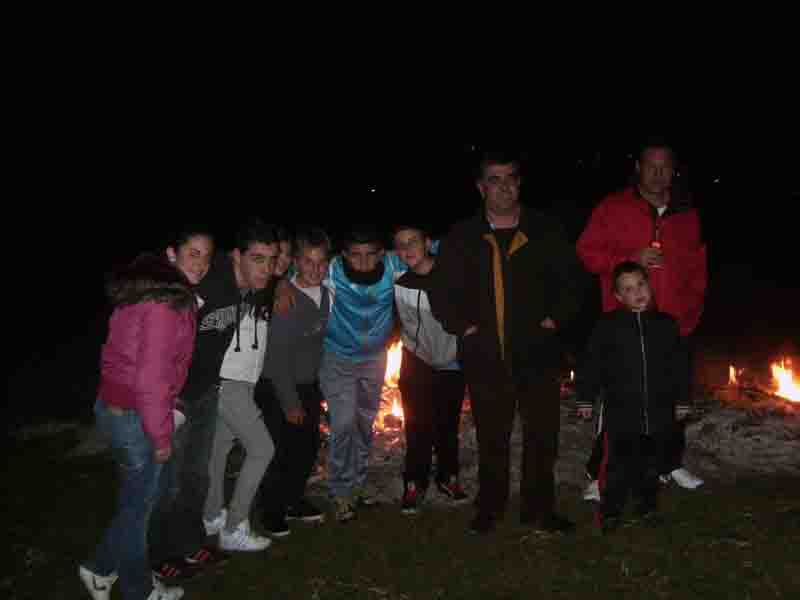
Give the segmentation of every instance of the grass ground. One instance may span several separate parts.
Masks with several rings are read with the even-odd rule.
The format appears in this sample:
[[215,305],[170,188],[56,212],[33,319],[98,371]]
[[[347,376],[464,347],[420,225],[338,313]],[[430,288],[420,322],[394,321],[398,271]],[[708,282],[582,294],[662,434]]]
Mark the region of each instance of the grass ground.
[[[222,598],[251,599],[489,599],[538,597],[591,598],[800,598],[800,480],[740,480],[735,486],[711,482],[694,493],[670,487],[661,496],[667,524],[653,530],[633,522],[609,538],[595,536],[588,507],[579,501],[578,489],[560,489],[562,511],[579,521],[576,535],[568,537],[538,535],[519,525],[514,507],[494,535],[476,537],[465,534],[471,507],[427,511],[414,518],[401,516],[396,505],[373,508],[348,525],[296,526],[288,538],[276,542],[266,553],[238,555],[219,573],[208,573],[186,585],[186,599],[203,600]],[[3,563],[11,569],[0,577],[0,595],[12,599],[77,599],[87,597],[76,575],[76,565],[95,544],[113,509],[114,469],[108,458],[61,459],[74,440],[69,434],[7,447],[2,506],[10,555]]]

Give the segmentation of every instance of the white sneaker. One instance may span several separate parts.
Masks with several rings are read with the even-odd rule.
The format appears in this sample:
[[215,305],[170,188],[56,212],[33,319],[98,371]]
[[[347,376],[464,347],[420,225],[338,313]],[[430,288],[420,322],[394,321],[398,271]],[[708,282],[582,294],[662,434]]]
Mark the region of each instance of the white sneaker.
[[219,534],[224,529],[227,519],[227,511],[224,507],[217,516],[211,520],[207,520],[203,517],[203,522],[207,536],[213,536]]
[[693,474],[684,468],[674,469],[670,474],[671,478],[681,487],[687,489],[695,489],[703,485],[704,481]]
[[178,600],[184,596],[184,589],[177,586],[173,586],[167,587],[155,577],[153,577],[153,588],[147,600]]
[[585,501],[595,501],[600,502],[601,498],[599,490],[599,480],[591,480],[587,485],[584,491],[582,496]]
[[106,576],[101,576],[94,573],[84,566],[79,566],[79,575],[91,597],[95,600],[109,600],[112,586],[118,580],[118,575],[114,574]]
[[272,544],[269,538],[257,535],[251,530],[249,520],[245,519],[232,532],[222,529],[219,534],[219,544],[221,549],[228,551],[261,551],[267,548]]

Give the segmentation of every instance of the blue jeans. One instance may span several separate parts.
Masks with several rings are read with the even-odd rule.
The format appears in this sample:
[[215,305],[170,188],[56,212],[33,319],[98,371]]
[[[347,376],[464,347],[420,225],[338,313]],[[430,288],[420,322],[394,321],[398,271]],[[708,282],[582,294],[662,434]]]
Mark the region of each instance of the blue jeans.
[[117,572],[123,597],[127,600],[141,600],[147,597],[152,589],[152,573],[147,554],[147,533],[148,523],[153,506],[161,493],[162,472],[168,463],[161,464],[154,462],[154,447],[144,432],[139,415],[130,410],[121,415],[112,414],[99,398],[94,406],[98,430],[109,439],[115,461],[119,468],[120,489],[115,514],[92,558],[84,563],[85,567],[103,577]]
[[373,423],[379,408],[386,367],[386,352],[382,353],[374,359],[363,362],[354,362],[326,350],[323,356],[319,377],[322,391],[328,405],[330,424],[330,437],[328,463],[328,479],[330,490],[334,497],[346,498],[350,496],[355,488],[363,487],[366,481],[368,460],[373,438]]

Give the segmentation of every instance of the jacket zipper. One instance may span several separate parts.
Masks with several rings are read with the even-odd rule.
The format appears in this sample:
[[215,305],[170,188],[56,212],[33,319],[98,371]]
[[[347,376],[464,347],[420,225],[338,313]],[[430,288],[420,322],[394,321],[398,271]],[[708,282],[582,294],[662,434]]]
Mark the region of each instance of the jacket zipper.
[[647,362],[644,333],[641,317],[641,313],[637,311],[636,317],[641,349],[643,374],[642,375],[643,416],[644,432],[645,434],[649,435],[649,415],[648,411],[649,399],[648,391]]

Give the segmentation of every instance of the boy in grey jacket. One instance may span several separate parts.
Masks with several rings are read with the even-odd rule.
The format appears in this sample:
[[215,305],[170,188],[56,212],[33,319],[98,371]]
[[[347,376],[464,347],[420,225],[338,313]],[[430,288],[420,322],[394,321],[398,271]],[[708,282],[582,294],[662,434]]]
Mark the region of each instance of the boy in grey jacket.
[[316,462],[320,443],[319,428],[322,397],[317,378],[322,354],[322,346],[331,304],[328,290],[321,284],[328,271],[330,242],[325,232],[316,227],[298,234],[294,241],[293,256],[295,273],[290,282],[297,290],[294,306],[284,313],[274,312],[270,322],[269,343],[263,378],[259,385],[260,400],[264,411],[264,420],[276,445],[276,454],[261,484],[261,505],[265,530],[272,536],[281,537],[290,534],[287,519],[297,519],[308,522],[323,521],[323,513],[305,498],[306,483]]

